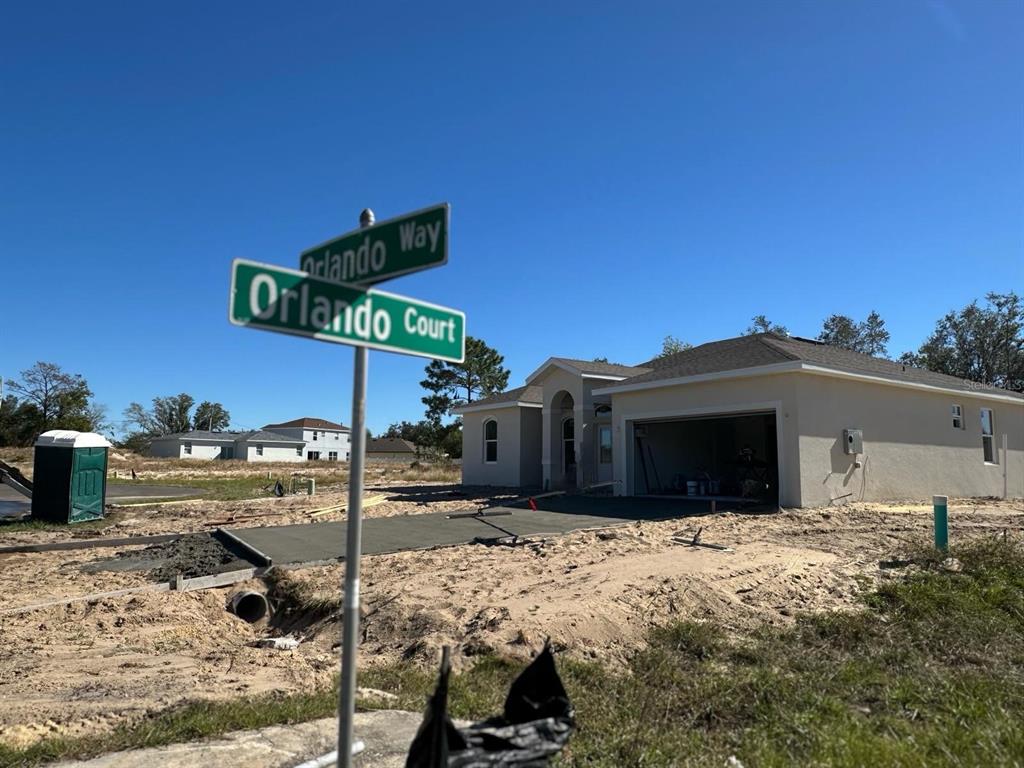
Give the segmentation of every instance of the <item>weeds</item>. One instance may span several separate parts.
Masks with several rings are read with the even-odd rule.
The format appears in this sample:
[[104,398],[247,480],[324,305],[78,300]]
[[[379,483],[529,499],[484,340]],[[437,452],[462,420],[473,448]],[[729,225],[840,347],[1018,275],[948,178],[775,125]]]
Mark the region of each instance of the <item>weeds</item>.
[[[954,571],[937,553],[920,553],[904,575],[867,594],[863,610],[801,617],[791,629],[764,628],[746,637],[732,638],[714,624],[685,622],[652,631],[647,647],[635,654],[624,671],[562,657],[558,666],[577,711],[578,731],[560,761],[561,766],[722,766],[733,755],[746,766],[828,765],[833,766],[1008,766],[1024,764],[1024,557],[1020,544],[983,541],[952,552],[963,568]],[[0,748],[0,767],[209,736],[232,730],[332,715],[335,692],[323,691],[295,696],[183,707],[107,736],[75,740],[48,740],[23,751]],[[481,657],[473,667],[451,678],[450,713],[457,718],[480,719],[500,712],[506,691],[523,664],[496,657]],[[399,697],[392,707],[421,711],[437,673],[403,663],[363,669],[359,685],[382,689]],[[273,585],[295,605],[319,611],[318,596],[282,574]]]

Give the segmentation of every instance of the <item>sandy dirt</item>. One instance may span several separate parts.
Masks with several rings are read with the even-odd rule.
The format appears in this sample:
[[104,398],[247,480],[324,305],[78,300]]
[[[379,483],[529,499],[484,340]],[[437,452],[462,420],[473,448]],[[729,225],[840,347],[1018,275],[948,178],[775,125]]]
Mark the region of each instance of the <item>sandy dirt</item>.
[[[568,654],[618,664],[643,642],[649,628],[677,619],[714,620],[737,632],[762,624],[787,624],[800,612],[843,609],[857,604],[857,595],[880,579],[897,577],[898,571],[880,568],[879,561],[897,557],[930,535],[930,505],[853,504],[841,507],[764,515],[725,513],[537,539],[516,547],[472,545],[364,558],[362,579],[364,603],[362,664],[405,660],[434,666],[442,644],[453,644],[458,666],[486,651],[524,657],[548,636]],[[255,647],[256,640],[283,632],[280,626],[246,624],[223,609],[233,589],[183,593],[142,594],[0,617],[0,741],[21,745],[53,733],[78,734],[103,730],[186,700],[227,698],[270,691],[297,691],[328,683],[336,671],[339,627],[332,616],[310,622],[299,616],[286,627],[303,642],[294,652]],[[81,573],[84,562],[111,557],[110,550],[79,551],[9,555],[0,562],[0,609],[51,597],[117,588],[146,578],[136,573]],[[950,505],[950,534],[953,542],[973,535],[1022,534],[1024,510],[1019,502],[953,501]],[[341,565],[289,571],[287,578],[314,596],[337,598],[343,569]],[[424,502],[422,491],[377,512],[414,514],[466,503],[464,498]],[[673,534],[692,535],[703,526],[702,540],[732,548],[732,552],[674,544]]]

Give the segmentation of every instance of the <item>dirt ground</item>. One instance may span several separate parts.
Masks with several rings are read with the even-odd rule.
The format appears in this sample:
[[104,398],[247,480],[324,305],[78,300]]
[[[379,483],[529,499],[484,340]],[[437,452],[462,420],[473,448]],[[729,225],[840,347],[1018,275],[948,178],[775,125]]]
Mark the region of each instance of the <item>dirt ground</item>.
[[[799,612],[843,609],[855,605],[860,591],[900,571],[879,566],[930,536],[930,504],[862,504],[764,514],[723,513],[535,539],[517,547],[472,545],[364,558],[362,664],[407,660],[434,666],[442,644],[454,645],[456,663],[463,666],[485,651],[524,657],[548,636],[569,655],[618,663],[642,643],[649,628],[676,619],[714,620],[738,632],[763,623],[786,624]],[[0,616],[0,741],[24,745],[50,734],[81,734],[105,729],[189,699],[220,699],[273,691],[297,691],[328,683],[336,672],[339,625],[333,616],[303,615],[303,609],[338,598],[342,565],[289,571],[285,579],[307,602],[280,603],[274,621],[250,626],[224,610],[229,596],[243,586],[266,590],[262,580],[231,589],[138,594]],[[114,557],[117,551],[94,549],[0,555],[0,610],[60,597],[147,584],[145,572],[88,572],[88,563]],[[319,496],[251,503],[231,502],[140,508],[111,524],[110,535],[208,529],[210,519],[273,511],[251,524],[298,522],[333,499]],[[950,540],[982,535],[1022,536],[1024,509],[1019,502],[955,500],[950,504]],[[367,510],[368,516],[473,508],[485,495],[451,496],[449,485],[387,490],[389,500]],[[303,641],[293,652],[256,647],[257,640],[287,632]],[[702,541],[730,547],[732,552],[674,544],[673,534],[693,535],[702,526]],[[44,540],[54,535],[47,531],[25,531],[16,536]]]

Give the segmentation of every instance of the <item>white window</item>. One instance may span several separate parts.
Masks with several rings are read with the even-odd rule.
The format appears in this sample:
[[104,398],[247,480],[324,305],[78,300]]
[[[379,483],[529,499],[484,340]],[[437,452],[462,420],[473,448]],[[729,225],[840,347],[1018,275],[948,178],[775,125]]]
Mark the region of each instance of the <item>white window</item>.
[[191,455],[192,453],[192,445],[190,442],[186,442],[185,444],[184,442],[184,454],[187,455]]
[[486,463],[496,463],[498,446],[497,423],[493,418],[484,423],[484,457]]
[[314,441],[318,440],[318,433],[317,431],[313,431],[313,435],[312,438]]
[[954,429],[964,429],[963,414],[961,405],[957,404],[953,404],[951,407],[952,421],[952,425]]
[[301,445],[297,445],[295,449],[296,455],[301,457],[303,454],[303,448]]
[[257,444],[256,447],[256,455],[258,456],[262,456],[263,454],[263,445],[261,444]]
[[992,409],[980,408],[983,456],[985,463],[997,463],[997,459],[994,447],[994,417]]
[[335,451],[330,451],[328,454],[329,461],[337,461],[338,459],[338,453]]

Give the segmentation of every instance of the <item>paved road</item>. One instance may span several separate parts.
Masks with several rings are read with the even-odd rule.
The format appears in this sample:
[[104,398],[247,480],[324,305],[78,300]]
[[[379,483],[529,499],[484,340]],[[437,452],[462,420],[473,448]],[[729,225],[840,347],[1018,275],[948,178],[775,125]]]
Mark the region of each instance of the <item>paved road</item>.
[[[107,484],[107,501],[111,504],[114,500],[123,502],[134,501],[142,501],[146,499],[158,498],[165,499],[186,497],[203,494],[204,490],[177,486],[167,486],[140,484]],[[31,506],[30,501],[12,488],[4,484],[0,484],[0,517],[7,516],[20,516],[29,512]]]
[[[493,517],[448,519],[446,513],[439,513],[366,519],[363,525],[362,548],[363,554],[379,554],[454,545],[513,536],[566,533],[574,530],[621,525],[641,520],[658,520],[707,513],[710,505],[696,501],[622,498],[567,497],[541,500],[546,509],[535,511],[525,508],[494,508],[511,514]],[[231,529],[230,533],[251,547],[268,556],[274,564],[307,563],[343,559],[346,541],[346,523],[342,521],[255,528]]]

